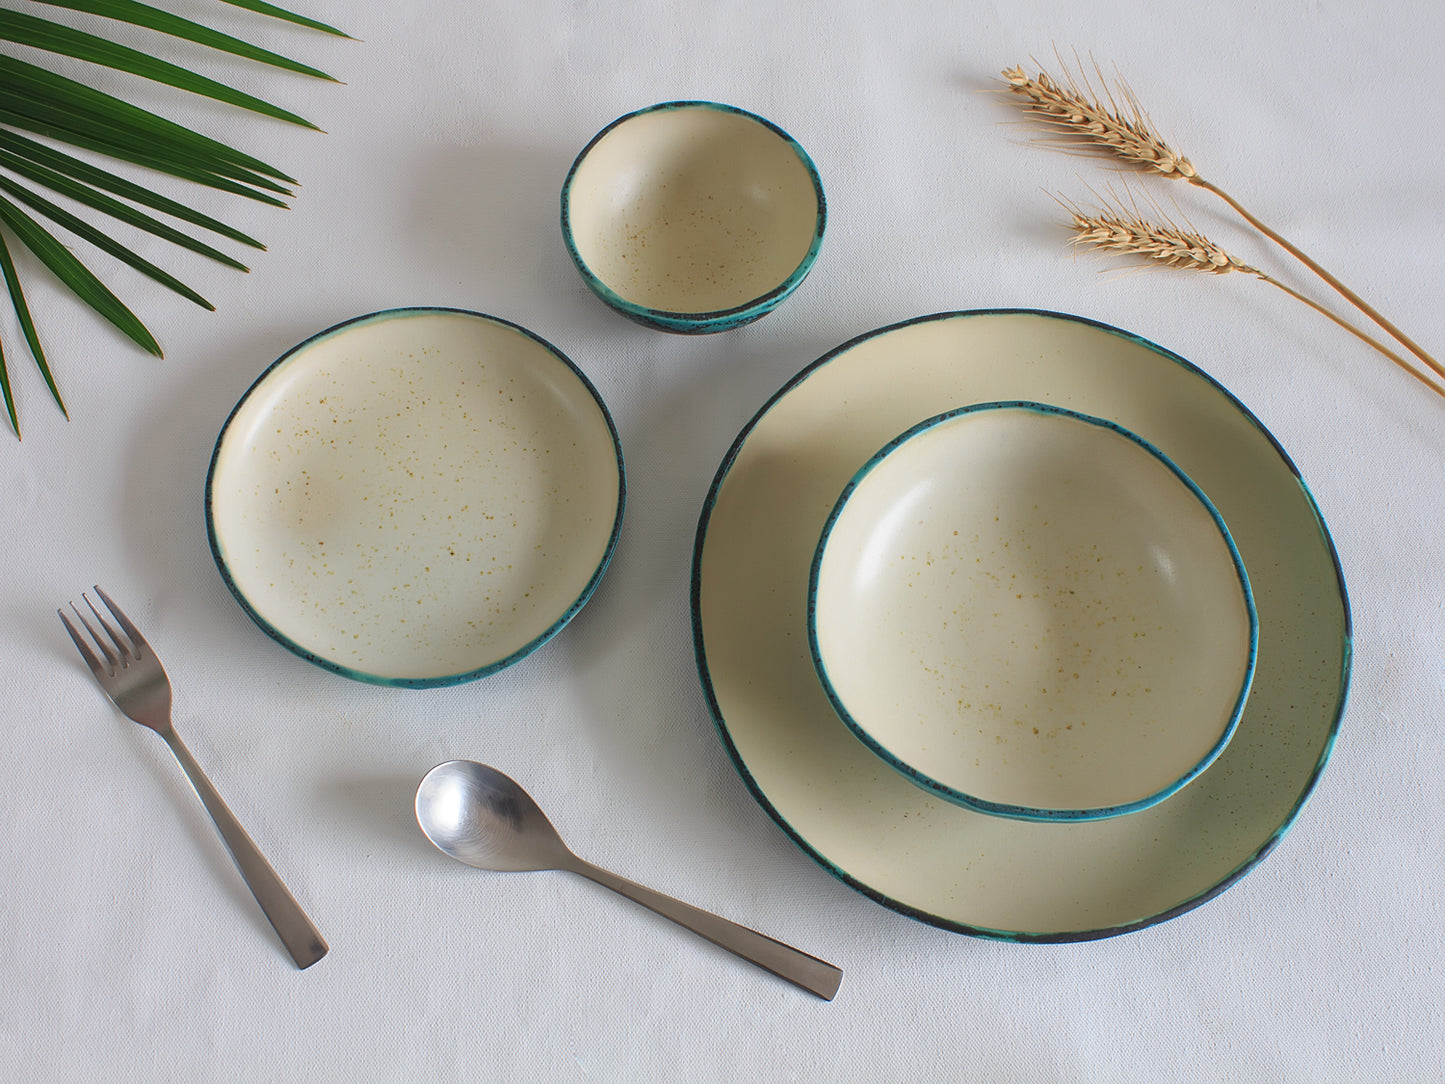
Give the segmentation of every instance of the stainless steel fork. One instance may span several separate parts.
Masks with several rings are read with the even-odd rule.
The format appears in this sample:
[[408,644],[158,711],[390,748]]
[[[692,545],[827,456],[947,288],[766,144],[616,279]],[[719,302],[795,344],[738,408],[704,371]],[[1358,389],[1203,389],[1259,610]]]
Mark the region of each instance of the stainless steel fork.
[[171,718],[172,690],[168,677],[150,645],[112,599],[98,585],[94,588],[119,626],[119,630],[107,620],[84,593],[81,597],[105,634],[99,633],[73,601],[70,608],[91,638],[88,642],[62,609],[58,614],[100,686],[126,716],[160,734],[176,757],[217,828],[250,890],[298,967],[305,969],[325,956],[329,946],[222,799],[174,730]]

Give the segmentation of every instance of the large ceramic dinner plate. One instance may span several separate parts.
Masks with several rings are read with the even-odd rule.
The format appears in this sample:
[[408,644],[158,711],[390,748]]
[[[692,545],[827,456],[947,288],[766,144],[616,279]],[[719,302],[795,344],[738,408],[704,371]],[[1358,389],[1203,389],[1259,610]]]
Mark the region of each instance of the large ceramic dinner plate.
[[[725,745],[756,800],[805,851],[843,881],[889,907],[940,927],[983,936],[1034,941],[1086,940],[1134,930],[1181,914],[1225,889],[1265,857],[1293,822],[1325,765],[1344,709],[1351,657],[1350,613],[1338,561],[1320,513],[1290,460],[1265,428],[1229,393],[1188,361],[1136,336],[1078,318],[1030,310],[936,314],[861,336],[805,368],[759,411],[730,448],[707,497],[695,544],[692,598],[696,652],[703,685]],[[836,716],[810,661],[806,614],[810,565],[824,524],[848,481],[879,447],[927,417],[972,403],[1014,399],[1045,402],[1115,422],[1154,444],[1202,489],[1229,527],[1252,583],[1258,615],[1258,659],[1249,701],[1230,744],[1210,768],[1178,793],[1147,810],[1108,820],[1063,824],[992,817],[932,798],[873,755]]]
[[368,682],[405,686],[445,685],[484,676],[516,662],[558,632],[593,594],[617,542],[626,492],[617,429],[595,389],[575,365],[543,339],[505,320],[457,309],[396,309],[349,321],[313,337],[276,361],[240,400],[218,438],[206,485],[207,528],[216,562],[228,587],[261,628],[285,646],[322,667]]

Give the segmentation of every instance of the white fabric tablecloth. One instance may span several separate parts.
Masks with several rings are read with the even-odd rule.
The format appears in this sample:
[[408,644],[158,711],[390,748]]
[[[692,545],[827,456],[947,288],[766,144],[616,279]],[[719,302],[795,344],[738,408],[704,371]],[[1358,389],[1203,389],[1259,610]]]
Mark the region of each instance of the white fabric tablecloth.
[[[1445,45],[1445,7],[1419,3],[1176,3],[724,2],[310,3],[360,40],[342,41],[179,0],[169,5],[314,63],[346,84],[334,86],[221,61],[213,70],[316,121],[325,136],[199,104],[169,109],[288,168],[304,182],[289,212],[171,188],[269,242],[246,276],[141,240],[136,244],[218,303],[209,315],[100,258],[93,263],[161,338],[166,360],[147,358],[21,261],[71,421],[50,405],[7,309],[0,319],[25,439],[0,434],[0,725],[7,743],[0,898],[0,1076],[10,1080],[1439,1080],[1445,1051],[1441,868],[1445,845],[1445,573],[1445,402],[1303,305],[1243,276],[1100,272],[1111,263],[1068,254],[1051,191],[1081,196],[1117,181],[1100,163],[1034,148],[1013,107],[987,90],[1003,66],[1075,51],[1125,75],[1163,132],[1210,176],[1444,356],[1445,164],[1434,71]],[[808,860],[748,796],[707,714],[694,663],[688,597],[693,538],[704,494],[730,441],[767,397],[816,356],[866,330],[928,312],[1001,305],[1070,311],[1134,331],[1198,363],[1262,419],[1296,461],[1329,523],[1350,589],[1357,640],[1352,692],[1332,761],[1297,824],[1260,868],[1197,911],[1131,935],[1085,944],[1022,947],[941,932],[872,903]],[[361,685],[308,665],[261,634],[225,590],[207,547],[201,496],[213,440],[238,397],[273,359],[317,330],[368,311],[413,304],[461,306],[512,319],[554,342],[593,379],[615,415],[629,467],[629,504],[617,554],[597,594],[563,634],[518,666],[475,684],[416,692]],[[827,187],[830,223],[817,268],[783,310],[740,331],[690,340],[626,323],[587,293],[559,239],[557,193],[574,154],[621,112],[677,97],[723,100],[769,116],[808,148]],[[828,958],[846,971],[839,997],[824,1004],[591,884],[561,874],[485,875],[441,858],[416,830],[410,802],[425,769],[452,756],[492,762],[523,780],[582,856]],[[97,581],[129,609],[163,657],[177,690],[177,724],[201,763],[331,941],[331,955],[305,973],[291,967],[161,741],[114,712],[79,663],[54,609]],[[1227,247],[1315,287],[1203,193],[1131,180]]]

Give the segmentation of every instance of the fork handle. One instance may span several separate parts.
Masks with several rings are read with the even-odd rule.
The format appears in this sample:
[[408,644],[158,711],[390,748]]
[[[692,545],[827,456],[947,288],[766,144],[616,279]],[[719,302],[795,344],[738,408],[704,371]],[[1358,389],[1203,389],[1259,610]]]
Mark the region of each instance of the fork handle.
[[174,730],[170,728],[162,734],[212,819],[248,887],[298,967],[305,970],[328,953],[328,945],[254,842],[233,814]]

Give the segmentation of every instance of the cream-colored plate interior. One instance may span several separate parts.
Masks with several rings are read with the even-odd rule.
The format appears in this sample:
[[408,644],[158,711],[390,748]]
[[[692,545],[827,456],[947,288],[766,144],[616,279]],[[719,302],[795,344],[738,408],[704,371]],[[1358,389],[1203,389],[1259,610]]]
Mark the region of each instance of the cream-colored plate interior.
[[819,668],[848,722],[892,764],[946,796],[1008,815],[1100,815],[1132,811],[1177,789],[1218,755],[1233,727],[1252,666],[1252,613],[1234,551],[1211,506],[1152,449],[1105,423],[1040,407],[1001,404],[929,421],[874,459],[846,493],[820,544],[812,614]]
[[818,199],[811,173],[787,139],[752,117],[705,104],[645,112],[629,117],[604,134],[584,156],[571,180],[568,213],[575,250],[596,278],[626,301],[653,309],[689,313],[715,312],[746,304],[784,283],[807,257],[817,229]]
[[[808,852],[851,884],[900,911],[949,928],[1017,938],[1064,939],[1100,936],[1166,918],[1207,898],[1257,862],[1292,821],[1323,765],[1343,708],[1350,653],[1348,612],[1333,549],[1308,492],[1269,435],[1229,395],[1186,363],[1133,337],[1081,321],[1033,312],[928,317],[857,341],[802,373],[751,422],[723,465],[700,526],[694,590],[700,669],[724,740],[755,797]],[[1076,823],[1046,823],[985,815],[930,797],[865,749],[833,711],[814,670],[805,631],[808,582],[813,553],[830,510],[852,476],[883,444],[927,417],[972,403],[1013,399],[1049,402],[1117,422],[1158,446],[1207,493],[1229,526],[1250,576],[1259,620],[1259,658],[1246,708],[1228,748],[1202,776],[1164,802],[1130,816]]]
[[208,487],[208,512],[216,556],[235,593],[270,634],[323,664],[362,679],[431,684],[477,676],[517,658],[557,630],[588,595],[610,555],[621,510],[621,461],[607,412],[581,374],[546,344],[516,327],[481,315],[443,310],[401,310],[347,324],[302,346],[274,365],[238,405],[217,446]]

